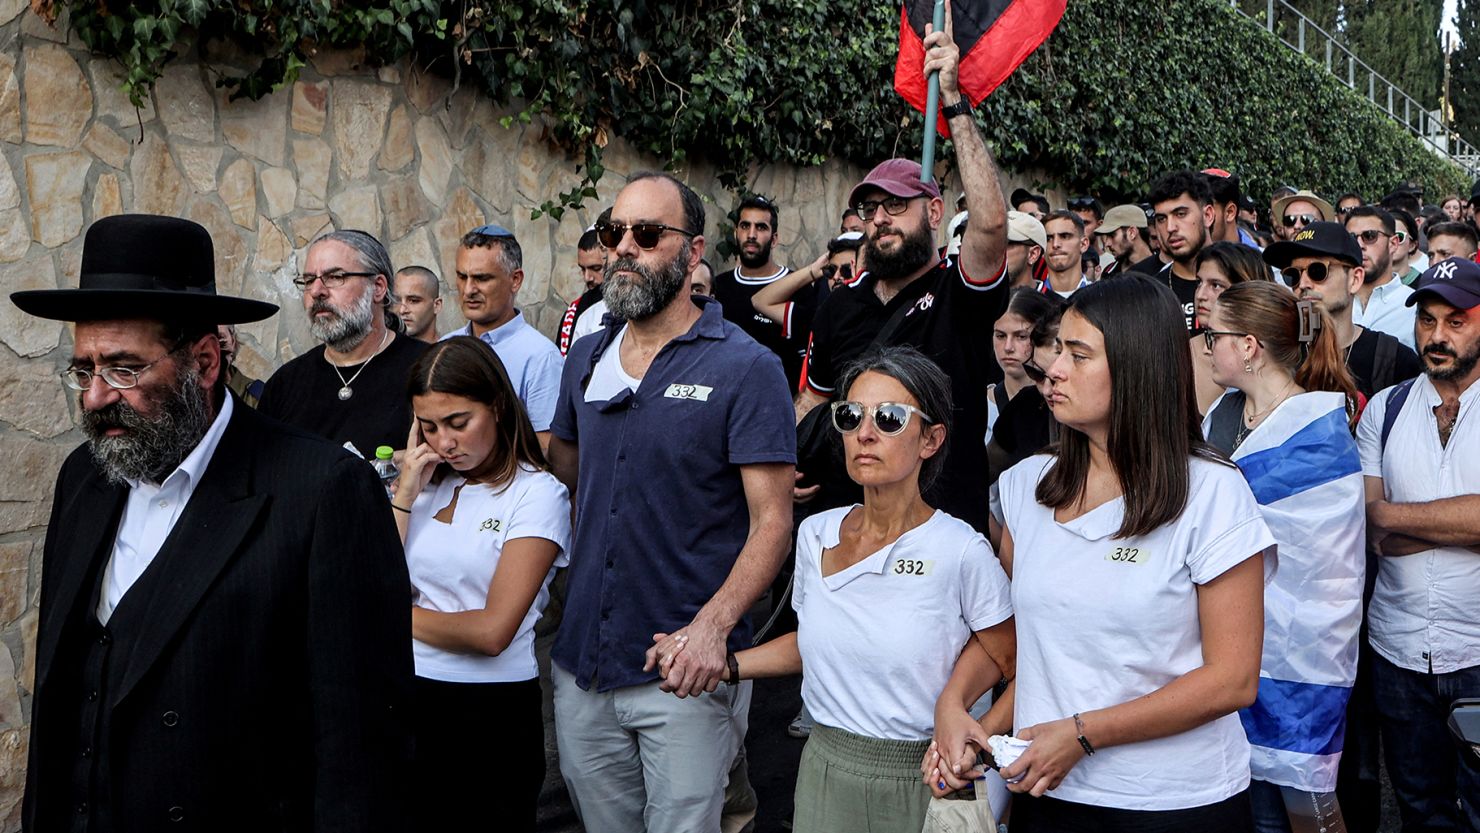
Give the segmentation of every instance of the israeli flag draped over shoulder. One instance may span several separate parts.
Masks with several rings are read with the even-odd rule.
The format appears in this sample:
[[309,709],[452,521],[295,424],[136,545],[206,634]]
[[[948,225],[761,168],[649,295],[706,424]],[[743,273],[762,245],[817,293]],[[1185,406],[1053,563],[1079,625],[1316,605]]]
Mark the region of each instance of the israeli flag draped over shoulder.
[[1249,435],[1233,455],[1263,511],[1264,518],[1278,544],[1278,568],[1265,591],[1265,628],[1258,699],[1239,714],[1252,747],[1251,772],[1259,780],[1312,792],[1334,791],[1345,727],[1346,708],[1355,678],[1365,565],[1365,512],[1363,483],[1357,446],[1349,430],[1345,397],[1340,393],[1312,392],[1290,398]]

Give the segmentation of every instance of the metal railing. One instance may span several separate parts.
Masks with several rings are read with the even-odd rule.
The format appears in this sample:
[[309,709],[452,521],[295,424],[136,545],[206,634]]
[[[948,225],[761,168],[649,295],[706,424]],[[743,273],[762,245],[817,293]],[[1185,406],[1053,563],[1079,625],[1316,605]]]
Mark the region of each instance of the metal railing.
[[1441,157],[1451,160],[1473,176],[1480,176],[1480,150],[1445,127],[1440,112],[1429,108],[1389,81],[1354,54],[1328,32],[1284,0],[1230,0],[1232,7],[1264,28],[1287,46],[1319,63],[1350,88],[1367,99]]

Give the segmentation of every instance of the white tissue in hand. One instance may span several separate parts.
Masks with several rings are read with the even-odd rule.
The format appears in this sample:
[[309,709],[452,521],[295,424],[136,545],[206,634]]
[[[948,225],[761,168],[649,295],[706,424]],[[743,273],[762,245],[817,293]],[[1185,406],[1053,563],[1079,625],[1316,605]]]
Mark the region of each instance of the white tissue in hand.
[[999,770],[1008,768],[1027,750],[1032,741],[1024,740],[1012,736],[994,735],[988,738],[988,747]]

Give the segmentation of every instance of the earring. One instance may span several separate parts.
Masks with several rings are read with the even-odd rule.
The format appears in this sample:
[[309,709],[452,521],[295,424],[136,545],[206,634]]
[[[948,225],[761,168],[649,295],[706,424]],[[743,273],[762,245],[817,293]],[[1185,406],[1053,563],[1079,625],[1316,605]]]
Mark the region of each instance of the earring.
[[1247,373],[1252,373],[1255,371],[1250,360],[1246,360],[1244,364],[1244,371]]

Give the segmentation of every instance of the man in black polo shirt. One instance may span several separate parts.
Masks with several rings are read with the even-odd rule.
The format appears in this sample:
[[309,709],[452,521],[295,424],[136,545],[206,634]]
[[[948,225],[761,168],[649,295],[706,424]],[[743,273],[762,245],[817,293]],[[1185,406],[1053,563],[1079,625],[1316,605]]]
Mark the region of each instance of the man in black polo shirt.
[[822,303],[815,320],[804,389],[797,402],[800,414],[842,392],[834,390],[842,368],[874,343],[913,346],[930,356],[951,377],[955,404],[954,435],[958,438],[927,501],[984,531],[988,519],[987,468],[984,442],[987,413],[986,385],[1003,378],[993,352],[992,323],[1004,312],[1010,287],[1005,267],[1007,209],[998,181],[998,171],[969,108],[957,90],[957,49],[939,32],[926,39],[942,57],[940,79],[942,114],[948,119],[970,218],[957,259],[947,262],[939,259],[933,238],[945,215],[939,188],[933,180],[922,182],[919,163],[895,158],[879,164],[853,189],[849,199],[867,224],[864,258],[867,269],[855,284],[838,288]]
[[739,254],[737,268],[713,275],[713,296],[721,303],[724,316],[780,358],[792,390],[796,390],[819,289],[814,283],[806,285],[792,297],[790,328],[758,312],[752,304],[752,298],[759,290],[786,276],[792,270],[775,262],[773,252],[779,214],[777,206],[771,201],[758,195],[745,198],[741,203],[734,234]]
[[1153,222],[1166,254],[1172,259],[1164,265],[1156,255],[1137,265],[1133,270],[1165,281],[1181,305],[1189,335],[1196,329],[1195,294],[1197,285],[1196,258],[1203,248],[1211,242],[1210,230],[1214,221],[1213,197],[1205,176],[1191,171],[1178,171],[1165,176],[1155,184],[1149,196],[1154,211]]

